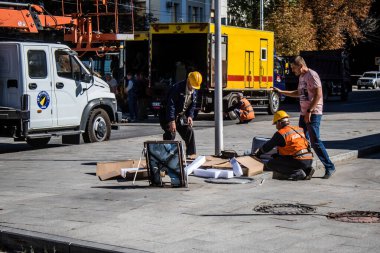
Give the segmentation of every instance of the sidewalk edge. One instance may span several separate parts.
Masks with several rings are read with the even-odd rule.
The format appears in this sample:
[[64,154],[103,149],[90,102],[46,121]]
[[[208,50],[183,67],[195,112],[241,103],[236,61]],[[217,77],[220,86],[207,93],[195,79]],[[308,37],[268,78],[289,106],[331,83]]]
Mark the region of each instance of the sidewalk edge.
[[112,245],[97,243],[96,242],[80,240],[62,236],[58,236],[39,232],[2,226],[0,224],[0,246],[1,250],[11,250],[11,252],[24,252],[24,250],[32,252],[49,252],[72,253],[123,253],[145,253],[149,251],[140,250]]

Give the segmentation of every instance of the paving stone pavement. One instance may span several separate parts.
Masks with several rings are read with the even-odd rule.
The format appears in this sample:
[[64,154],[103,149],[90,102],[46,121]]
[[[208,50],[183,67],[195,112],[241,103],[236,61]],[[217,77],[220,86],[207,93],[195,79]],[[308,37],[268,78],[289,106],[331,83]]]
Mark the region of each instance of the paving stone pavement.
[[[327,213],[352,210],[363,210],[380,211],[380,156],[378,152],[380,147],[380,113],[348,113],[324,115],[321,127],[321,135],[329,154],[337,166],[337,173],[329,180],[320,179],[324,173],[323,169],[318,169],[312,180],[293,182],[273,180],[270,172],[259,175],[253,183],[232,185],[212,184],[191,175],[188,188],[150,188],[147,181],[139,181],[133,186],[131,181],[119,180],[99,181],[95,174],[96,162],[139,159],[144,141],[161,139],[160,135],[74,146],[63,146],[0,154],[0,246],[9,244],[19,251],[22,247],[28,251],[41,252],[40,248],[45,246],[46,252],[270,252],[278,251],[287,252],[380,252],[380,223],[366,224],[343,223],[325,218]],[[247,125],[235,125],[224,127],[224,148],[236,150],[240,154],[251,148],[253,136],[271,137],[275,130],[270,122],[254,122]],[[253,209],[257,204],[300,203],[315,207],[317,212],[304,215],[274,215],[257,213]],[[214,155],[214,128],[195,129],[198,155]],[[374,155],[364,158],[356,159],[370,152]],[[293,122],[298,123],[298,118],[291,118]],[[263,177],[264,183],[259,185]]]

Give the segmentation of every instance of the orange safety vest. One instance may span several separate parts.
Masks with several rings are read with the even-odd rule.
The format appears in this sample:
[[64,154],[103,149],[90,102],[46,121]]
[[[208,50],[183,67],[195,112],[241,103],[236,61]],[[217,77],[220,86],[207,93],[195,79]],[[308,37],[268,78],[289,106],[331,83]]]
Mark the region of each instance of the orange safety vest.
[[240,101],[242,102],[242,104],[240,108],[240,120],[243,121],[247,120],[251,120],[255,118],[255,116],[252,105],[250,103],[246,98],[242,98]]
[[292,156],[296,159],[313,159],[312,153],[308,150],[308,145],[309,147],[308,141],[306,140],[304,132],[302,128],[295,126],[290,126],[288,125],[277,131],[283,136],[286,144],[284,147],[277,147],[280,155],[287,156]]

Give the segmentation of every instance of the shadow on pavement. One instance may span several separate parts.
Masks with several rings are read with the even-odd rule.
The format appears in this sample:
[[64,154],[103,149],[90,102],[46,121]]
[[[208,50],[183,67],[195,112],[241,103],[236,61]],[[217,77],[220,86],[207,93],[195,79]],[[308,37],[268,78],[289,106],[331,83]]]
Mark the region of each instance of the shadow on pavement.
[[323,214],[314,213],[294,214],[285,214],[273,213],[275,214],[267,213],[258,213],[246,214],[242,213],[244,214],[204,214],[198,215],[196,216],[209,217],[229,217],[248,216],[327,216]]
[[42,149],[59,147],[66,146],[65,144],[47,144],[46,146],[37,148],[35,147],[33,147],[25,143],[0,143],[0,154],[11,153],[23,151],[36,150]]
[[84,162],[86,163],[81,163],[81,165],[95,166],[97,165],[97,162]]
[[142,186],[135,185],[131,186],[95,186],[90,188],[106,189],[122,190],[127,189],[137,189],[152,188],[152,187],[148,185],[146,186]]
[[373,145],[378,145],[380,141],[374,142],[374,140],[380,140],[380,134],[371,134],[373,135],[364,136],[356,138],[349,139],[336,141],[326,141],[322,139],[323,142],[327,150],[328,149],[341,149],[354,150],[358,150],[362,148],[363,147],[368,147],[368,144],[373,143]]

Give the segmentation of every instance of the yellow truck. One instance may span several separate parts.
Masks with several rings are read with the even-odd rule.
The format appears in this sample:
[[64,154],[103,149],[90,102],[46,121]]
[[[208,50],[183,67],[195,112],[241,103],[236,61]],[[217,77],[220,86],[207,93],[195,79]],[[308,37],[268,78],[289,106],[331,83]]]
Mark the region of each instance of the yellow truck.
[[[160,23],[151,25],[149,33],[150,39],[150,61],[149,66],[151,86],[156,87],[162,87],[183,80],[189,71],[197,70],[203,75],[203,81],[198,98],[198,108],[206,113],[214,110],[214,91],[215,85],[214,62],[215,28],[213,23]],[[237,102],[237,93],[242,92],[251,103],[256,110],[265,110],[271,114],[275,113],[279,107],[280,99],[277,93],[272,92],[270,88],[273,87],[274,52],[274,36],[273,32],[228,26],[222,26],[222,53],[223,105],[225,109]],[[234,114],[230,113],[230,118],[234,118]]]

